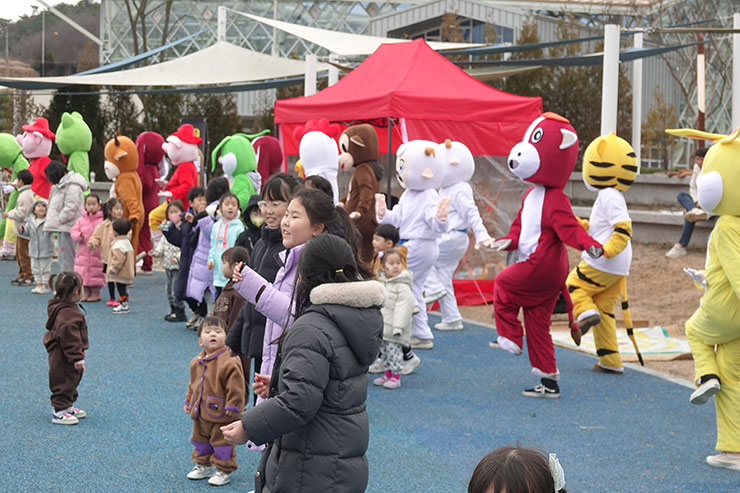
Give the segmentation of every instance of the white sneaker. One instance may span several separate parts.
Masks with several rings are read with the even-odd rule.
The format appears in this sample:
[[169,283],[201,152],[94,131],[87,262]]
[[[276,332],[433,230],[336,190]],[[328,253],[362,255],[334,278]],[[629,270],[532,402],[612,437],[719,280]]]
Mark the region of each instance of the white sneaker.
[[708,456],[705,461],[710,465],[716,467],[720,467],[725,468],[736,471],[740,471],[740,453],[736,453],[720,452],[722,453],[712,456]]
[[701,208],[695,207],[684,214],[687,221],[692,222],[704,221],[709,218],[709,214]]
[[685,247],[678,243],[674,244],[672,248],[666,253],[666,257],[671,258],[676,258],[687,254],[687,251]]
[[444,290],[434,293],[432,293],[424,297],[424,303],[428,305],[429,304],[431,304],[447,295],[447,292]]
[[129,311],[129,306],[128,302],[123,302],[118,306],[114,307],[112,311],[113,314],[128,314],[130,310]]
[[441,322],[434,325],[434,329],[442,331],[458,331],[463,330],[463,323],[461,319],[457,321],[448,323]]
[[230,481],[230,474],[219,470],[217,470],[216,473],[211,476],[208,481],[209,484],[215,486],[220,486],[228,484]]
[[377,358],[376,361],[371,364],[368,370],[369,373],[374,374],[384,373],[385,370],[383,362],[381,358]]
[[32,293],[37,294],[47,294],[51,291],[50,290],[47,286],[43,285],[39,285],[37,286],[31,290]]
[[721,386],[719,380],[711,378],[699,386],[692,394],[690,398],[691,404],[698,405],[705,404],[710,398],[721,390]]
[[198,480],[208,478],[210,478],[212,474],[212,468],[200,464],[196,464],[191,471],[187,474],[187,478],[193,480]]
[[433,349],[434,344],[432,339],[420,339],[416,337],[411,337],[410,343],[411,349]]
[[518,356],[522,354],[522,349],[514,342],[502,336],[498,336],[496,341],[489,342],[489,347],[496,349],[501,349]]
[[585,311],[578,316],[576,321],[582,335],[587,334],[591,327],[599,324],[601,320],[600,313],[595,309],[590,309]]
[[408,375],[412,373],[421,363],[421,359],[415,354],[411,358],[402,362],[402,366],[401,375]]
[[86,411],[80,409],[73,406],[70,407],[63,412],[65,412],[79,419],[84,419],[87,415]]
[[69,425],[73,425],[78,424],[79,421],[78,418],[69,413],[65,410],[57,412],[55,411],[52,412],[52,417],[51,422],[54,424]]

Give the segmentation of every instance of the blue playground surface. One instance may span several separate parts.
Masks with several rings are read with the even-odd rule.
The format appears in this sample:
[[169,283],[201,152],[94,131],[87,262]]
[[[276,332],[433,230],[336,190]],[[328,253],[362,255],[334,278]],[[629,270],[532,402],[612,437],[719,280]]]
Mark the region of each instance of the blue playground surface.
[[[403,386],[398,392],[370,386],[368,398],[371,432],[369,452],[370,474],[368,492],[464,492],[473,469],[483,455],[502,445],[522,445],[557,453],[564,468],[568,492],[740,492],[740,473],[709,467],[703,459],[714,452],[715,428],[714,405],[690,406],[688,388],[630,368],[621,376],[592,373],[593,357],[557,348],[562,396],[559,400],[523,398],[520,391],[535,384],[526,355],[516,357],[487,347],[495,332],[483,326],[467,323],[461,333],[436,333],[435,350],[418,352],[424,362],[413,375],[403,378]],[[45,329],[47,297],[8,284],[18,271],[15,262],[0,262],[0,295],[4,308],[1,334],[9,345],[0,361],[2,418],[0,441],[6,450],[0,470],[0,490],[11,491],[199,491],[212,488],[204,481],[189,481],[185,476],[191,467],[190,421],[182,406],[188,380],[188,363],[199,350],[194,332],[162,319],[167,312],[163,272],[137,277],[131,292],[131,314],[115,316],[103,303],[86,304],[90,343],[78,405],[90,414],[76,426],[51,425],[46,353],[41,340]],[[239,467],[224,490],[251,491],[259,454],[239,447],[237,459]]]

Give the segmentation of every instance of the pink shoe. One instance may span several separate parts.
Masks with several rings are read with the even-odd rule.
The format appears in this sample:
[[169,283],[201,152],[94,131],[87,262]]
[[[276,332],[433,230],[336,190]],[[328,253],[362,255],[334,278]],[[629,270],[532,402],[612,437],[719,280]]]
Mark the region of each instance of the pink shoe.
[[386,382],[387,382],[391,379],[390,378],[386,376],[382,376],[373,380],[373,385],[380,386],[384,386]]
[[400,378],[399,378],[392,377],[385,382],[384,381],[383,387],[387,389],[397,389],[401,387],[401,383]]
[[116,307],[120,305],[120,303],[116,300],[109,300],[106,304],[107,306]]

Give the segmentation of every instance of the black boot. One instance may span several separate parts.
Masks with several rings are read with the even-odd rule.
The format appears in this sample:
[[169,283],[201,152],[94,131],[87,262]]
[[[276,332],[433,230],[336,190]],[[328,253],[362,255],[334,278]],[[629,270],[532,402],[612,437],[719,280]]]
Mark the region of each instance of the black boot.
[[164,318],[166,321],[171,321],[171,318],[175,316],[175,307],[172,305],[170,305],[170,311],[166,316],[165,314]]
[[172,308],[172,313],[168,314],[165,318],[168,322],[182,322],[187,321],[187,317],[186,317],[184,308],[173,307]]

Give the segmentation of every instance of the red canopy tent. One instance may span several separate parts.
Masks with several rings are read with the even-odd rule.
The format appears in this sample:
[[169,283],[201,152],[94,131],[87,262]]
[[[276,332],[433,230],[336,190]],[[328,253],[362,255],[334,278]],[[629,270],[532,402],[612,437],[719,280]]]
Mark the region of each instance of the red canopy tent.
[[475,155],[506,156],[511,147],[521,139],[527,127],[542,111],[541,98],[514,95],[493,88],[475,79],[437,53],[422,38],[409,43],[383,44],[354,70],[333,85],[311,96],[276,101],[274,111],[275,119],[286,154],[298,154],[298,142],[293,135],[293,129],[311,119],[326,118],[331,121],[349,124],[358,121],[376,121],[381,155],[388,152],[388,129],[393,127],[391,149],[395,151],[402,142],[404,131],[408,140],[425,139],[440,142],[447,138],[465,143]]

